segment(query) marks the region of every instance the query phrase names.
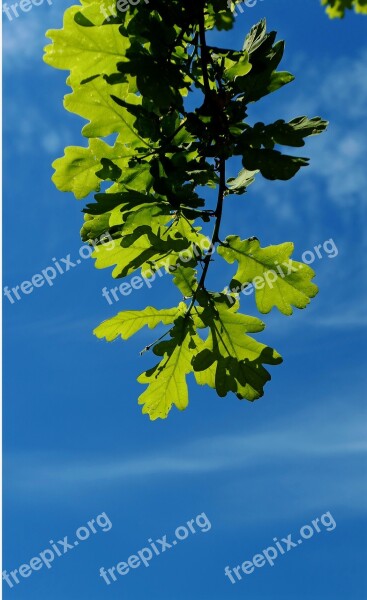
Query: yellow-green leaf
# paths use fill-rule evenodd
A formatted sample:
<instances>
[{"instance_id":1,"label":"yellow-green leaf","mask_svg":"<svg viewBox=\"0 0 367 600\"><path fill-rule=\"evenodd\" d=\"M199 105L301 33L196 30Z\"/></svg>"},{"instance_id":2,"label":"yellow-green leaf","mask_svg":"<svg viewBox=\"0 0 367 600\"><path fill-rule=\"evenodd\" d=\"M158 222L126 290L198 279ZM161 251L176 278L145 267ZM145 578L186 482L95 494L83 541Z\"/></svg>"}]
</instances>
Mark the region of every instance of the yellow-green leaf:
<instances>
[{"instance_id":1,"label":"yellow-green leaf","mask_svg":"<svg viewBox=\"0 0 367 600\"><path fill-rule=\"evenodd\" d=\"M305 308L313 297L317 294L318 288L311 280L315 275L314 271L307 265L294 261L290 258L295 246L290 242L264 248L261 248L258 239L241 240L238 236L228 236L224 244L218 248L218 253L229 263L238 262L238 269L230 285L232 291L240 292L252 283L255 289L256 303L260 312L267 313L275 306L285 315L292 315L292 306L301 309Z\"/></svg>"},{"instance_id":2,"label":"yellow-green leaf","mask_svg":"<svg viewBox=\"0 0 367 600\"><path fill-rule=\"evenodd\" d=\"M149 306L140 311L126 311L120 312L115 316L110 319L103 321L93 332L99 339L103 338L110 342L114 340L120 336L125 341L145 326L148 326L151 330L161 323L164 325L172 324L179 315L183 313L186 308L186 304L182 303L176 308L158 310L153 307Z\"/></svg>"}]
</instances>

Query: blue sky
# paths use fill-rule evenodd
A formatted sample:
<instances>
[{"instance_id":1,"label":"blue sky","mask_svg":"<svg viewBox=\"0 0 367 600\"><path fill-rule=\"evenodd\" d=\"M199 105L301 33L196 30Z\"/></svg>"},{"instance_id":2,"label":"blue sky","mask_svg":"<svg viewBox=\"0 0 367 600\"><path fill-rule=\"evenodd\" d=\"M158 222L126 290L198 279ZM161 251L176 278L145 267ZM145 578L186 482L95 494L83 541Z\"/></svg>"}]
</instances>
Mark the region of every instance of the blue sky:
<instances>
[{"instance_id":1,"label":"blue sky","mask_svg":"<svg viewBox=\"0 0 367 600\"><path fill-rule=\"evenodd\" d=\"M213 391L190 383L190 407L183 413L173 409L166 421L149 422L135 402L141 390L135 376L154 361L149 354L140 359L138 351L154 338L154 332L143 332L127 343L106 344L93 338L91 330L104 319L124 309L173 306L179 298L164 279L108 306L100 289L114 286L109 270L97 271L89 260L12 304L4 297L5 369L4 384L4 502L5 570L12 571L49 547L49 540L75 539L75 530L105 511L113 528L94 535L57 560L49 570L44 567L12 588L5 584L3 597L24 600L145 599L180 600L228 600L247 597L253 600L338 600L366 598L366 457L364 341L366 330L366 262L367 116L367 19L350 14L343 22L328 21L317 1L265 0L238 17L234 32L218 36L217 42L239 46L249 27L263 16L287 43L283 67L296 74L296 81L250 110L250 121L320 115L331 122L328 132L309 141L301 153L311 157L311 165L289 183L258 180L244 198L228 199L222 233L259 237L263 245L294 240L295 258L332 238L339 252L332 259L322 247L313 265L321 291L310 307L287 318L274 312L264 318L268 328L257 338L275 347L284 357L283 365L274 369L264 397L252 405L229 396L220 400ZM4 150L4 285L14 287L53 263L52 258L78 257L82 204L56 190L51 181L51 162L63 153L64 145L82 144L80 119L64 111L65 73L52 70L41 61L45 30L59 27L66 2L42 5L4 25ZM148 538L172 537L176 527L205 512L212 526L205 534L199 532L153 560L150 568L138 567L108 587L99 575L99 569L112 567L146 545ZM329 511L337 523L334 531L323 530L308 541L234 585L224 576L224 566L238 566L278 540ZM218 265L214 285L224 286L234 269ZM252 297L242 302L242 310L255 315Z\"/></svg>"}]
</instances>

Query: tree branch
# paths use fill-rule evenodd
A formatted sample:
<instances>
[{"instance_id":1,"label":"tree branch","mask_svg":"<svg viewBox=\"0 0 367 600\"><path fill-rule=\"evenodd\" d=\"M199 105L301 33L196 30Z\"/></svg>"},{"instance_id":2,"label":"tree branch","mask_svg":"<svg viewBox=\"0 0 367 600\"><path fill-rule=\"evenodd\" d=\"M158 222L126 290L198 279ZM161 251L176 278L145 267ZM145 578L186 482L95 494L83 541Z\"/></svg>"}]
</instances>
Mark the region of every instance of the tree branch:
<instances>
[{"instance_id":1,"label":"tree branch","mask_svg":"<svg viewBox=\"0 0 367 600\"><path fill-rule=\"evenodd\" d=\"M223 204L226 186L225 185L225 159L221 158L220 161L220 180L218 194L217 206L214 214L216 219L216 220L209 249L204 259L204 265L202 274L198 284L198 286L194 293L190 304L186 313L185 318L189 316L195 303L198 291L204 289L205 281L211 260L211 257L215 250L216 243L220 242L219 235L220 228L223 210Z\"/></svg>"}]
</instances>

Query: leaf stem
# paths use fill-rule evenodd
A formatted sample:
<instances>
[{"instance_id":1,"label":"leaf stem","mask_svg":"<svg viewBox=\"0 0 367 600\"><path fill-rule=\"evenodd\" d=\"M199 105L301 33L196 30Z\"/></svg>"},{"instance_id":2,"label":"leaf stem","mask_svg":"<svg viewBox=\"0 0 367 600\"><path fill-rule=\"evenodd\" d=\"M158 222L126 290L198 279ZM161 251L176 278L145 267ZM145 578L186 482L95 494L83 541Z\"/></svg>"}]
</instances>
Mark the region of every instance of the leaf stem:
<instances>
[{"instance_id":1,"label":"leaf stem","mask_svg":"<svg viewBox=\"0 0 367 600\"><path fill-rule=\"evenodd\" d=\"M163 339L172 331L173 327L170 328L170 329L161 336L158 338L153 342L147 346L142 350L141 350L139 354L142 355L147 351L149 351L153 345L154 346L157 343Z\"/></svg>"},{"instance_id":2,"label":"leaf stem","mask_svg":"<svg viewBox=\"0 0 367 600\"><path fill-rule=\"evenodd\" d=\"M194 291L191 302L184 317L188 318L194 306L199 290L205 289L205 281L211 260L211 257L215 250L215 244L220 243L219 234L223 211L223 205L226 188L226 159L220 156L219 160L219 184L217 205L213 215L216 219L209 249L203 261L203 270L196 290ZM199 33L201 53L201 57L205 96L209 99L211 93L208 70L208 66L211 61L206 42L205 27L205 3L204 5L199 24Z\"/></svg>"},{"instance_id":3,"label":"leaf stem","mask_svg":"<svg viewBox=\"0 0 367 600\"><path fill-rule=\"evenodd\" d=\"M219 183L217 203L215 211L212 212L212 216L216 219L209 248L203 262L203 270L197 287L193 294L190 304L187 309L184 318L188 319L194 307L196 301L197 295L200 290L205 289L205 281L211 260L211 257L215 250L216 243L221 243L219 235L223 211L223 206L226 188L226 159L222 157L218 158ZM200 17L199 28L199 35L201 54L202 68L205 96L209 99L211 92L208 69L209 63L213 64L207 48L205 32L205 3ZM148 350L164 337L172 331L172 328L160 338L145 348L141 354ZM217 83L221 88L221 82L217 79Z\"/></svg>"},{"instance_id":4,"label":"leaf stem","mask_svg":"<svg viewBox=\"0 0 367 600\"><path fill-rule=\"evenodd\" d=\"M213 234L213 238L212 243L220 242L219 233L221 222L223 210L223 204L225 195L226 187L226 162L224 158L221 158L219 165L219 176L220 176L218 197L217 206L215 212L216 221L216 225Z\"/></svg>"},{"instance_id":5,"label":"leaf stem","mask_svg":"<svg viewBox=\"0 0 367 600\"><path fill-rule=\"evenodd\" d=\"M225 166L225 159L221 157L219 166L220 176L220 180L218 194L217 206L214 214L216 219L211 241L210 246L204 260L204 267L197 288L194 293L190 304L186 313L185 318L189 316L195 303L198 291L204 288L205 281L211 260L211 257L215 250L216 243L220 243L219 234L223 210L223 203L226 189L225 182L226 173Z\"/></svg>"}]
</instances>

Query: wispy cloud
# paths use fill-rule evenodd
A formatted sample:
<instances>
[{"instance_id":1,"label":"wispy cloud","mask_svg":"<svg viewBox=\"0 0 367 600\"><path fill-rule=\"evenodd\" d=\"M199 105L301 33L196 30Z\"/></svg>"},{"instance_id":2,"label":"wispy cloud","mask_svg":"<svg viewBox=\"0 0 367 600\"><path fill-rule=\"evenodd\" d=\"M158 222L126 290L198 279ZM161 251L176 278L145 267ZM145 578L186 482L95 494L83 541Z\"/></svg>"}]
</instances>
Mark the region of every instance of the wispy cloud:
<instances>
[{"instance_id":1,"label":"wispy cloud","mask_svg":"<svg viewBox=\"0 0 367 600\"><path fill-rule=\"evenodd\" d=\"M24 12L18 7L18 17L14 16L11 10L9 11L12 21L3 14L3 62L5 74L16 70L20 70L24 71L30 68L30 63L42 60L43 49L47 42L45 37L45 33L49 28L56 29L62 27L62 15L67 6L73 4L73 0L61 3L43 0L45 1L38 6L32 5L31 11Z\"/></svg>"},{"instance_id":2,"label":"wispy cloud","mask_svg":"<svg viewBox=\"0 0 367 600\"><path fill-rule=\"evenodd\" d=\"M339 329L363 328L367 327L367 312L365 303L362 298L359 308L355 306L339 307L338 312L332 312L323 316L313 316L309 324L315 327L321 326L326 328Z\"/></svg>"},{"instance_id":3,"label":"wispy cloud","mask_svg":"<svg viewBox=\"0 0 367 600\"><path fill-rule=\"evenodd\" d=\"M312 167L312 177L315 173L324 180L328 196L340 206L347 207L362 203L366 206L367 172L365 161L367 153L367 138L365 134L367 127L367 48L353 60L344 58L328 63L319 64L317 69L304 66L308 74L305 79L306 87L302 84L302 96L295 100L294 105L303 104L306 95L310 111L315 114L324 113L330 120L330 126L327 134L319 137L311 151Z\"/></svg>"},{"instance_id":4,"label":"wispy cloud","mask_svg":"<svg viewBox=\"0 0 367 600\"><path fill-rule=\"evenodd\" d=\"M44 34L44 23L43 19L32 18L30 15L23 15L11 22L4 22L3 31L3 62L5 72L15 69L25 69L30 60L42 59L42 50L45 41Z\"/></svg>"},{"instance_id":5,"label":"wispy cloud","mask_svg":"<svg viewBox=\"0 0 367 600\"><path fill-rule=\"evenodd\" d=\"M28 498L29 494L45 493L45 497L55 494L62 496L62 492L76 486L81 494L93 486L101 484L105 486L125 484L129 481L142 480L148 484L150 477L163 479L167 483L167 478L202 476L228 476L233 485L237 485L238 473L242 473L240 479L246 479L246 474L258 469L264 479L268 477L269 469L311 472L323 461L331 467L343 461L353 466L355 460L361 459L367 453L366 427L359 413L346 411L343 401L327 400L315 409L315 405L299 412L295 421L294 416L274 422L271 427L261 428L250 434L239 431L233 435L220 435L202 438L180 445L165 447L155 454L137 456L127 455L92 459L53 459L50 455L38 454L9 457L8 464L14 475L13 485L18 497Z\"/></svg>"},{"instance_id":6,"label":"wispy cloud","mask_svg":"<svg viewBox=\"0 0 367 600\"><path fill-rule=\"evenodd\" d=\"M31 12L24 13L19 9L19 17L10 21L4 17L3 32L4 106L4 133L9 135L9 142L17 153L23 155L39 151L52 156L59 154L65 146L72 142L72 134L68 127L58 128L58 117L53 114L40 109L39 104L34 98L31 103L29 99L30 73L34 73L35 77L42 76L43 49L47 42L45 32L51 27L56 29L62 26L62 16L65 6L49 4L45 1L39 7L34 6ZM38 79L33 83L39 90L44 83L43 79Z\"/></svg>"},{"instance_id":7,"label":"wispy cloud","mask_svg":"<svg viewBox=\"0 0 367 600\"><path fill-rule=\"evenodd\" d=\"M50 115L44 115L34 106L28 106L11 99L9 90L7 88L4 100L6 105L4 120L4 133L8 135L10 142L18 154L25 155L37 151L41 151L51 156L56 156L61 153L64 147L71 142L72 138L71 130L66 127L58 128Z\"/></svg>"}]
</instances>

